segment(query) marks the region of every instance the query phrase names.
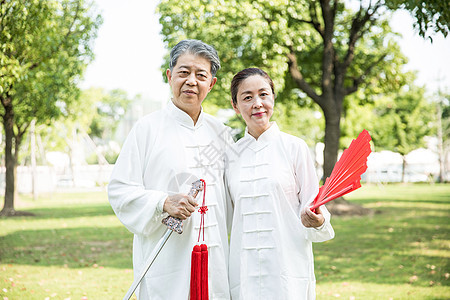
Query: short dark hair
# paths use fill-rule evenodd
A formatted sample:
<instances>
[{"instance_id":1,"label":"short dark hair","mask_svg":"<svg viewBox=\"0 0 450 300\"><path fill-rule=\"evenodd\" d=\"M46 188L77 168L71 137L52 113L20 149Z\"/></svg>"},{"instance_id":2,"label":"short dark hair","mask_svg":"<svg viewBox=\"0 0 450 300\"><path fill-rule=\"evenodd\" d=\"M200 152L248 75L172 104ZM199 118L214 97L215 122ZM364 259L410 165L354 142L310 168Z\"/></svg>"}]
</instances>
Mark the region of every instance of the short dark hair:
<instances>
[{"instance_id":1,"label":"short dark hair","mask_svg":"<svg viewBox=\"0 0 450 300\"><path fill-rule=\"evenodd\" d=\"M253 76L258 75L266 79L270 86L273 94L275 95L274 85L272 80L268 74L264 71L262 69L256 68L247 68L242 70L236 74L234 76L231 83L231 92L232 100L234 105L237 105L237 96L238 90L243 81L249 77Z\"/></svg>"},{"instance_id":2,"label":"short dark hair","mask_svg":"<svg viewBox=\"0 0 450 300\"><path fill-rule=\"evenodd\" d=\"M182 54L189 53L194 55L198 55L210 61L211 65L211 73L214 78L221 66L219 57L217 52L214 47L207 44L199 40L189 39L180 41L177 45L173 47L170 53L169 69L172 71L176 64L178 59Z\"/></svg>"}]
</instances>

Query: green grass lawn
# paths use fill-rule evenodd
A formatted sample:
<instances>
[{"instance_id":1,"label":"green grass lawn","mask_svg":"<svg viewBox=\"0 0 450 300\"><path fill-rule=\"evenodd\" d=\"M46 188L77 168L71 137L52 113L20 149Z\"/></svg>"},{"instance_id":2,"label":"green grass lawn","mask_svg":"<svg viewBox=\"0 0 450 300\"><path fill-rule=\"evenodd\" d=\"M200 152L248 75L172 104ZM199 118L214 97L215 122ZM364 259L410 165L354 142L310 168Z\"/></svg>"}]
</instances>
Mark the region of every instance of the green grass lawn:
<instances>
[{"instance_id":1,"label":"green grass lawn","mask_svg":"<svg viewBox=\"0 0 450 300\"><path fill-rule=\"evenodd\" d=\"M450 185L427 185L403 185L365 186L346 197L349 201L357 203L374 210L375 214L370 217L352 217L332 218L332 223L336 233L335 239L324 243L314 245L318 299L450 299L449 277L450 269Z\"/></svg>"},{"instance_id":2,"label":"green grass lawn","mask_svg":"<svg viewBox=\"0 0 450 300\"><path fill-rule=\"evenodd\" d=\"M317 285L317 299L450 299L449 275L450 239L450 185L374 185L364 187L346 197L351 201L373 209L376 213L369 217L333 217L332 221L336 234L335 239L324 243L314 244L314 249ZM87 193L42 195L36 202L23 195L15 208L35 213L35 217L0 218L0 299L122 299L132 282L132 261L131 256L132 236L117 219L111 210L104 192Z\"/></svg>"}]
</instances>

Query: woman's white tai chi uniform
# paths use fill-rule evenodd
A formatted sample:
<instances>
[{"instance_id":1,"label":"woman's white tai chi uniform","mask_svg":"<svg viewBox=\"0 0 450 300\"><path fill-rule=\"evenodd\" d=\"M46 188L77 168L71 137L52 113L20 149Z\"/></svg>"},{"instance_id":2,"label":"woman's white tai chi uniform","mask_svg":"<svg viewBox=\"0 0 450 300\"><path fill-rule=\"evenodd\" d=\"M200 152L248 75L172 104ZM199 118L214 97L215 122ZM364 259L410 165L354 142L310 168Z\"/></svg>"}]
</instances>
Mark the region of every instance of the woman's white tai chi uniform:
<instances>
[{"instance_id":1,"label":"woman's white tai chi uniform","mask_svg":"<svg viewBox=\"0 0 450 300\"><path fill-rule=\"evenodd\" d=\"M303 140L280 131L276 123L272 123L270 128L263 133L257 140L246 132L244 137L238 141L228 153L229 167L226 172L226 179L234 206L234 210L230 246L230 257L229 276L232 299L240 299L244 300L259 299L299 300L315 298L315 281L312 242L321 242L334 238L334 232L330 222L330 215L324 206L320 207L326 220L320 228L305 228L301 222L300 215L302 209L311 204L318 192L318 181L308 147Z\"/></svg>"},{"instance_id":2,"label":"woman's white tai chi uniform","mask_svg":"<svg viewBox=\"0 0 450 300\"><path fill-rule=\"evenodd\" d=\"M134 233L133 250L133 267L135 276L141 273L148 257L159 240L167 229L160 221L169 215L163 212L163 204L168 195L180 193L187 194L195 180L203 178L206 182L206 203L208 210L205 216L205 241L208 245L209 259L209 299L230 299L227 273L228 259L228 228L231 218L230 206L225 194L224 177L225 145L230 144L229 131L222 123L202 111L195 126L189 115L179 109L170 101L166 108L148 115L139 120L132 129L124 144L114 168L108 188L109 201L115 213L128 230ZM200 222L200 214L197 209L191 217L184 221L182 234L172 234L138 288L137 293L139 299L188 299L190 284L190 264L192 250L197 241ZM195 200L201 204L202 191Z\"/></svg>"}]
</instances>

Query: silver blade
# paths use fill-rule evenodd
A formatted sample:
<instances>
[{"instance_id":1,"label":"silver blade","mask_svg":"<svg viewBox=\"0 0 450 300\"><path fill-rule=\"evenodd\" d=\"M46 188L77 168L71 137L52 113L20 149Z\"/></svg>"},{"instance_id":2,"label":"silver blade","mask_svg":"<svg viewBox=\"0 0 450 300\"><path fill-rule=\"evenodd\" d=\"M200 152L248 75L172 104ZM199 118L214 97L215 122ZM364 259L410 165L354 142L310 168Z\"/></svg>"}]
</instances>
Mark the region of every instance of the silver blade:
<instances>
[{"instance_id":1,"label":"silver blade","mask_svg":"<svg viewBox=\"0 0 450 300\"><path fill-rule=\"evenodd\" d=\"M165 233L159 241L149 257L146 266L142 271L140 275L133 281L133 283L125 296L124 296L123 300L127 300L131 298L131 297L142 280L151 266L168 239L173 232L171 229L167 229Z\"/></svg>"}]
</instances>

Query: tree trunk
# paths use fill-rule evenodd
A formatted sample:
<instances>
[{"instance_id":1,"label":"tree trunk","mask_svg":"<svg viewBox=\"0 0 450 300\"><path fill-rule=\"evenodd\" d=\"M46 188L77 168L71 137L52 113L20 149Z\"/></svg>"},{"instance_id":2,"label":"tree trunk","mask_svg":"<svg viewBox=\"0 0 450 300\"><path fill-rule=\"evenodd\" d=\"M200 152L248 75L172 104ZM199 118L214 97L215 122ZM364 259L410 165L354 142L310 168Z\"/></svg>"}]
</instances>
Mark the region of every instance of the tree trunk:
<instances>
[{"instance_id":1,"label":"tree trunk","mask_svg":"<svg viewBox=\"0 0 450 300\"><path fill-rule=\"evenodd\" d=\"M5 181L6 184L5 189L5 193L4 206L0 214L6 216L12 216L16 214L14 207L15 186L16 158L13 152L13 148L14 140L15 139L13 125L14 127L14 113L12 104L10 99L4 104L5 112L3 118L3 122L5 134L5 166L6 164Z\"/></svg>"},{"instance_id":2,"label":"tree trunk","mask_svg":"<svg viewBox=\"0 0 450 300\"><path fill-rule=\"evenodd\" d=\"M13 202L15 202L19 200L19 192L17 186L17 173L18 157L20 149L21 141L22 141L23 133L21 134L14 135L14 150L13 157L14 164L13 179L14 189L13 187L14 193L14 198Z\"/></svg>"},{"instance_id":3,"label":"tree trunk","mask_svg":"<svg viewBox=\"0 0 450 300\"><path fill-rule=\"evenodd\" d=\"M3 116L3 122L5 134L5 163L6 167L5 178L5 188L4 207L0 212L0 216L33 216L33 213L21 211L20 212L15 210L14 205L15 200L18 199L17 180L17 165L20 143L22 139L24 131L16 136L14 133L14 111L11 98L1 100L4 107L5 112Z\"/></svg>"},{"instance_id":4,"label":"tree trunk","mask_svg":"<svg viewBox=\"0 0 450 300\"><path fill-rule=\"evenodd\" d=\"M339 148L340 132L340 115L336 111L333 115L333 113L325 114L326 121L325 130L324 145L325 143L324 154L323 179L324 180L329 177L337 161L338 152Z\"/></svg>"}]
</instances>

